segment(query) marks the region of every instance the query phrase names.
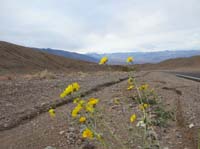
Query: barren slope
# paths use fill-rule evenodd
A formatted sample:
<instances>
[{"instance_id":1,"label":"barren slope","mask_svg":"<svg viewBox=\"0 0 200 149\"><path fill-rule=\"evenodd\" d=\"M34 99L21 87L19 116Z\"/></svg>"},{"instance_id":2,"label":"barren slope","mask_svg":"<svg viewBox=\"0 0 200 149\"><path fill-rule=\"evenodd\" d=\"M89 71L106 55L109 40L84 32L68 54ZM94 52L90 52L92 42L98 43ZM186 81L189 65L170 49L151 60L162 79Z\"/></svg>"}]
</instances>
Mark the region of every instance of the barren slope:
<instances>
[{"instance_id":1,"label":"barren slope","mask_svg":"<svg viewBox=\"0 0 200 149\"><path fill-rule=\"evenodd\" d=\"M182 70L197 71L199 70L200 72L200 56L192 56L194 57L186 58L181 58L171 59L164 61L160 63L154 64L147 64L137 65L136 67L141 70L141 69L144 70Z\"/></svg>"},{"instance_id":2,"label":"barren slope","mask_svg":"<svg viewBox=\"0 0 200 149\"><path fill-rule=\"evenodd\" d=\"M21 46L5 42L0 41L0 74L5 73L29 73L38 71L46 69L53 71L69 71L67 72L74 71L81 71L85 72L89 71L108 70L110 69L106 66L100 66L94 63L66 58L64 57L54 55L39 51L35 49ZM114 69L120 69L123 67L119 67L115 66Z\"/></svg>"}]
</instances>

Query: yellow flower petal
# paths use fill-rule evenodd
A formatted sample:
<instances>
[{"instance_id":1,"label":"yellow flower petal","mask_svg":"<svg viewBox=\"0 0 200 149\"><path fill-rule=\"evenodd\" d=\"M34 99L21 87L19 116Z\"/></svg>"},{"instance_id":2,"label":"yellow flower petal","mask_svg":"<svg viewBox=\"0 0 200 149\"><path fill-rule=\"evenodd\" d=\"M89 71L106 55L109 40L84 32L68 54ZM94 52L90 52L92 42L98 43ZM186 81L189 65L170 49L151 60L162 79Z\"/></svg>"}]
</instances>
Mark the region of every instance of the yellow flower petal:
<instances>
[{"instance_id":1,"label":"yellow flower petal","mask_svg":"<svg viewBox=\"0 0 200 149\"><path fill-rule=\"evenodd\" d=\"M133 57L128 57L126 61L128 63L134 62L132 61L134 60Z\"/></svg>"},{"instance_id":2,"label":"yellow flower petal","mask_svg":"<svg viewBox=\"0 0 200 149\"><path fill-rule=\"evenodd\" d=\"M145 84L141 86L140 85L139 90L143 91L148 89L149 85L147 84Z\"/></svg>"},{"instance_id":3,"label":"yellow flower petal","mask_svg":"<svg viewBox=\"0 0 200 149\"><path fill-rule=\"evenodd\" d=\"M72 85L73 89L73 91L78 91L80 89L80 85L76 82L75 81Z\"/></svg>"},{"instance_id":4,"label":"yellow flower petal","mask_svg":"<svg viewBox=\"0 0 200 149\"><path fill-rule=\"evenodd\" d=\"M72 85L68 85L66 89L65 87L65 90L60 94L60 98L63 98L68 95L72 93L73 91L73 86Z\"/></svg>"},{"instance_id":5,"label":"yellow flower petal","mask_svg":"<svg viewBox=\"0 0 200 149\"><path fill-rule=\"evenodd\" d=\"M131 85L127 88L127 90L131 90L135 87L132 85Z\"/></svg>"},{"instance_id":6,"label":"yellow flower petal","mask_svg":"<svg viewBox=\"0 0 200 149\"><path fill-rule=\"evenodd\" d=\"M84 123L86 121L86 117L80 117L79 121L80 123Z\"/></svg>"},{"instance_id":7,"label":"yellow flower petal","mask_svg":"<svg viewBox=\"0 0 200 149\"><path fill-rule=\"evenodd\" d=\"M129 85L132 85L133 83L133 78L131 77L129 77L128 82Z\"/></svg>"},{"instance_id":8,"label":"yellow flower petal","mask_svg":"<svg viewBox=\"0 0 200 149\"><path fill-rule=\"evenodd\" d=\"M90 98L87 104L90 105L96 105L99 101L99 99L94 98Z\"/></svg>"},{"instance_id":9,"label":"yellow flower petal","mask_svg":"<svg viewBox=\"0 0 200 149\"><path fill-rule=\"evenodd\" d=\"M139 109L142 111L149 107L149 104L144 103L139 105Z\"/></svg>"},{"instance_id":10,"label":"yellow flower petal","mask_svg":"<svg viewBox=\"0 0 200 149\"><path fill-rule=\"evenodd\" d=\"M48 111L51 117L54 118L55 116L55 110L51 108L52 109L48 109L50 110Z\"/></svg>"},{"instance_id":11,"label":"yellow flower petal","mask_svg":"<svg viewBox=\"0 0 200 149\"><path fill-rule=\"evenodd\" d=\"M77 117L78 113L82 110L83 107L82 106L78 104L72 111L72 117L75 117L73 118Z\"/></svg>"},{"instance_id":12,"label":"yellow flower petal","mask_svg":"<svg viewBox=\"0 0 200 149\"><path fill-rule=\"evenodd\" d=\"M93 139L93 132L89 129L87 128L83 131L82 136L84 138Z\"/></svg>"},{"instance_id":13,"label":"yellow flower petal","mask_svg":"<svg viewBox=\"0 0 200 149\"><path fill-rule=\"evenodd\" d=\"M99 63L100 65L105 64L108 60L108 56L107 58L106 56L102 58Z\"/></svg>"},{"instance_id":14,"label":"yellow flower petal","mask_svg":"<svg viewBox=\"0 0 200 149\"><path fill-rule=\"evenodd\" d=\"M131 122L133 123L136 119L137 118L135 114L133 114L132 116L131 114L130 121Z\"/></svg>"},{"instance_id":15,"label":"yellow flower petal","mask_svg":"<svg viewBox=\"0 0 200 149\"><path fill-rule=\"evenodd\" d=\"M93 113L94 112L94 108L93 105L91 105L87 104L85 108L86 110L87 111Z\"/></svg>"}]
</instances>

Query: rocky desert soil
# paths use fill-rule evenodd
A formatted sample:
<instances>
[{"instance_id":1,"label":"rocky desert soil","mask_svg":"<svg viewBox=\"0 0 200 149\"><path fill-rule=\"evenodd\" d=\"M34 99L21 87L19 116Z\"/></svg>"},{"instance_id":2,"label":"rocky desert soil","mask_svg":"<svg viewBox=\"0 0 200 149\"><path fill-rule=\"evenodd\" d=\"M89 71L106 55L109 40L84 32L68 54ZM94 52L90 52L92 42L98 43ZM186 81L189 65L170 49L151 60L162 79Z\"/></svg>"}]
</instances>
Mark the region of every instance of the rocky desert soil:
<instances>
[{"instance_id":1,"label":"rocky desert soil","mask_svg":"<svg viewBox=\"0 0 200 149\"><path fill-rule=\"evenodd\" d=\"M123 144L128 143L128 136L130 132L126 129L129 122L129 118L132 113L137 113L137 104L131 101L131 92L127 90L127 83L128 73L122 72L92 72L94 73L56 74L54 78L40 78L29 76L20 76L16 78L6 79L0 80L0 149L75 149L82 148L83 143L75 127L70 122L70 113L74 106L71 102L76 95L71 96L64 99L59 99L59 95L68 84L74 82L80 83L81 87L79 94L83 94L83 99L94 97L100 99L99 108L103 111L104 117L108 127L118 136L121 141L117 141L112 138L106 130L102 129L104 138L111 143L112 148L121 149ZM155 91L159 99L163 104L164 108L174 112L174 120L170 120L165 127L155 127L156 132L162 149L196 149L198 141L198 134L200 126L200 83L181 78L177 78L174 74L160 71L142 71L136 73L135 76L139 84L148 83ZM139 137L135 136L136 139L132 140L132 144L127 145L127 148L132 148L137 149L141 148L141 143ZM50 107L56 107L56 116L53 120L49 115L47 111ZM115 98L119 99L120 104L116 105L112 103ZM123 106L124 100L128 103L126 107ZM96 148L102 148L99 144L95 144Z\"/></svg>"}]
</instances>

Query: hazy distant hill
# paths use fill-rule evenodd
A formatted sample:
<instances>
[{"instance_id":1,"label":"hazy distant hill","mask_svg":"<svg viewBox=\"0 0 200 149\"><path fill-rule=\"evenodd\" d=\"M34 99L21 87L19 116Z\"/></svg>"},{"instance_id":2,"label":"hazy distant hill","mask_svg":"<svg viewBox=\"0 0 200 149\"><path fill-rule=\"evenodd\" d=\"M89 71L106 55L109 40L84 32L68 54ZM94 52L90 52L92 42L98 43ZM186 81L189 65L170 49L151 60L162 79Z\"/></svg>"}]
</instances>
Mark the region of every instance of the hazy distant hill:
<instances>
[{"instance_id":1,"label":"hazy distant hill","mask_svg":"<svg viewBox=\"0 0 200 149\"><path fill-rule=\"evenodd\" d=\"M104 56L108 56L109 60L108 63L111 64L125 64L126 58L129 56L133 56L135 59L135 63L139 64L150 63L158 63L165 60L176 58L182 58L189 57L197 55L200 55L200 50L187 50L171 51L167 51L149 52L131 52L117 53L99 54L95 53L81 54L73 52L58 50L48 48L46 49L38 49L40 50L44 52L45 52L56 55L63 56L67 58L71 58L73 59L86 61L91 62L97 62Z\"/></svg>"},{"instance_id":2,"label":"hazy distant hill","mask_svg":"<svg viewBox=\"0 0 200 149\"><path fill-rule=\"evenodd\" d=\"M62 50L59 50L47 48L48 49L38 49L40 50L44 52L45 52L56 55L60 56L64 56L64 57L73 59L86 61L91 62L98 62L98 60L94 58L87 55L77 53L73 52L66 51Z\"/></svg>"},{"instance_id":3,"label":"hazy distant hill","mask_svg":"<svg viewBox=\"0 0 200 149\"><path fill-rule=\"evenodd\" d=\"M200 71L200 56L194 56L186 58L181 58L169 59L156 64L140 64L136 65L136 68L139 70L153 70L157 69L168 70L173 70L182 68L185 69L192 69L190 70L194 69Z\"/></svg>"},{"instance_id":4,"label":"hazy distant hill","mask_svg":"<svg viewBox=\"0 0 200 149\"><path fill-rule=\"evenodd\" d=\"M135 59L135 63L141 64L146 63L158 63L165 60L169 59L185 57L189 57L197 55L200 55L200 50L183 50L181 51L168 51L150 52L140 52L122 53L117 53L105 54L101 54L91 53L87 54L88 56L93 57L96 59L99 59L104 56L108 56L109 58L109 63L114 64L124 64L127 57L129 56L133 56Z\"/></svg>"}]
</instances>

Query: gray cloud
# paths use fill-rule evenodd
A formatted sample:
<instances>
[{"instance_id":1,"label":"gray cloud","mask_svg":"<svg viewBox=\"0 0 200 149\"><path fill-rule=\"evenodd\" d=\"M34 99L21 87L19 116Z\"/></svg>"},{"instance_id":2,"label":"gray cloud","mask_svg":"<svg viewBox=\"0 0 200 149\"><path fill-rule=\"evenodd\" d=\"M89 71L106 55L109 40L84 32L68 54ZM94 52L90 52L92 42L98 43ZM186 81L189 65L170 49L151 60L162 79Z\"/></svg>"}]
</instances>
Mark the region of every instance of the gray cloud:
<instances>
[{"instance_id":1,"label":"gray cloud","mask_svg":"<svg viewBox=\"0 0 200 149\"><path fill-rule=\"evenodd\" d=\"M153 0L149 1L145 0L127 0L123 1L117 0L65 0L36 0L32 1L22 0L0 0L0 18L1 22L0 27L0 40L3 40L33 47L44 47L57 48L80 52L111 52L134 51L153 51L170 49L174 50L185 49L200 49L200 0Z\"/></svg>"}]
</instances>

